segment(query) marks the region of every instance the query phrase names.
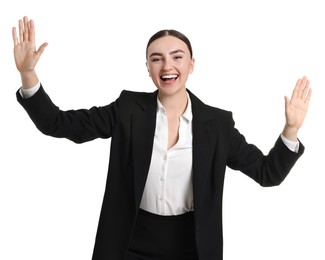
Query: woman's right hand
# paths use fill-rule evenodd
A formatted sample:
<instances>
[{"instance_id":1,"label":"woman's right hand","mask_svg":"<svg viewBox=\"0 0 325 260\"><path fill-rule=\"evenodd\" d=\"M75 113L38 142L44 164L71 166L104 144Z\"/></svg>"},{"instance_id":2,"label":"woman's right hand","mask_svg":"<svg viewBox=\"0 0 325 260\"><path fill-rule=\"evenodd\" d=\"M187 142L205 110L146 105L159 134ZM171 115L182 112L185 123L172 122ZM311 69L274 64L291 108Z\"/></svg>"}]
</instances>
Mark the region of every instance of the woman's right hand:
<instances>
[{"instance_id":1,"label":"woman's right hand","mask_svg":"<svg viewBox=\"0 0 325 260\"><path fill-rule=\"evenodd\" d=\"M38 80L35 70L36 65L45 48L47 45L47 43L43 43L36 51L35 36L35 28L33 20L29 20L26 16L21 20L19 20L19 39L17 35L17 31L15 27L12 29L12 33L14 45L14 55L16 66L22 77L23 88L27 88L31 87L36 84L37 84Z\"/></svg>"}]
</instances>

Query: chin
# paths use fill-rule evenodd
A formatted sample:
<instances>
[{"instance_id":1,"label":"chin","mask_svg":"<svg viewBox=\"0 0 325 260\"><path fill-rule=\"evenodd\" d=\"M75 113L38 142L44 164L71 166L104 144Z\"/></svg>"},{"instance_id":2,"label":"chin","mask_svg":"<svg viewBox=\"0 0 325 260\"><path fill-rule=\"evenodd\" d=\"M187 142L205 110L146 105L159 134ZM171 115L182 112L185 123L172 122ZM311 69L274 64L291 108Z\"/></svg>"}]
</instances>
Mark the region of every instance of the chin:
<instances>
[{"instance_id":1,"label":"chin","mask_svg":"<svg viewBox=\"0 0 325 260\"><path fill-rule=\"evenodd\" d=\"M171 86L166 86L158 87L158 90L160 94L168 96L174 95L178 93L181 93L182 91L186 91L186 88L184 87L179 87L173 86L169 85Z\"/></svg>"}]
</instances>

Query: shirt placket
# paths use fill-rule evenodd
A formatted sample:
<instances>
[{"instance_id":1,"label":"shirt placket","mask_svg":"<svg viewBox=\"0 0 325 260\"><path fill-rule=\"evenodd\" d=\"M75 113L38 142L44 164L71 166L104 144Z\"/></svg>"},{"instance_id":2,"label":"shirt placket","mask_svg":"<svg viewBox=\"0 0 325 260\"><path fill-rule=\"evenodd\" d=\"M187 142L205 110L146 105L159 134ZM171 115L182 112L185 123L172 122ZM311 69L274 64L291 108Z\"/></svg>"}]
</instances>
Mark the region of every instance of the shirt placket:
<instances>
[{"instance_id":1,"label":"shirt placket","mask_svg":"<svg viewBox=\"0 0 325 260\"><path fill-rule=\"evenodd\" d=\"M167 199L166 195L167 185L167 181L168 161L168 152L167 148L168 144L168 126L167 117L166 113L164 109L162 109L162 123L163 121L162 128L162 140L163 148L161 156L162 156L161 161L162 159L162 167L160 171L159 182L160 180L160 186L159 203L162 214L166 214L166 203Z\"/></svg>"}]
</instances>

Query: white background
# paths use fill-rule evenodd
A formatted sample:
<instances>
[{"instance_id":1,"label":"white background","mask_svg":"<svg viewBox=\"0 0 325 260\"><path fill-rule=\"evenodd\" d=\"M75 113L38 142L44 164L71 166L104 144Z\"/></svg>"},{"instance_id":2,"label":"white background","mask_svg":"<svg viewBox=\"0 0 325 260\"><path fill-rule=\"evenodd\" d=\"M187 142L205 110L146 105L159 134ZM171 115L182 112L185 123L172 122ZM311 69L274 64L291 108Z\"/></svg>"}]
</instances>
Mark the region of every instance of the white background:
<instances>
[{"instance_id":1,"label":"white background","mask_svg":"<svg viewBox=\"0 0 325 260\"><path fill-rule=\"evenodd\" d=\"M263 188L240 172L226 171L224 198L224 260L257 260L325 259L324 166L324 103L325 19L323 1L309 0L281 0L263 1L259 0L195 1L135 1L131 0L117 1L77 1L12 0L0 2L0 88L1 92L0 113L1 118L0 135L0 260L32 259L37 260L90 260L92 253L106 178L110 140L97 140L80 145L64 140L44 136L36 128L16 100L15 93L20 86L20 78L13 61L11 29L24 14L35 20L37 44L49 43L37 67L38 74L47 92L61 109L88 108L94 105L105 105L116 99L122 89L145 91L155 90L145 67L145 46L150 36L160 29L171 28L179 30L189 37L193 45L196 67L186 86L195 93L205 103L232 111L238 128L248 140L267 153L282 130L284 123L284 95L290 96L297 79L305 75L310 78L313 94L308 115L299 136L306 148L305 153L294 167L285 181L279 187Z\"/></svg>"}]
</instances>

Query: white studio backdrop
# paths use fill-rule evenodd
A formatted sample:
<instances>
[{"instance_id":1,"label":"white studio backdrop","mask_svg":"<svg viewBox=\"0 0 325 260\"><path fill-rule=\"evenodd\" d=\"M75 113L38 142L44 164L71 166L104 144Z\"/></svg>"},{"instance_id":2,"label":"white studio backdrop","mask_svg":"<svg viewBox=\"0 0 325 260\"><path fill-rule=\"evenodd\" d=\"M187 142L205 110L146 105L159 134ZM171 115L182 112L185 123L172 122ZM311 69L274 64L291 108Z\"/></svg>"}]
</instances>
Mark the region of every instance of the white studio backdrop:
<instances>
[{"instance_id":1,"label":"white studio backdrop","mask_svg":"<svg viewBox=\"0 0 325 260\"><path fill-rule=\"evenodd\" d=\"M325 81L324 77L325 45L324 29L325 19L322 1L310 0L242 1L238 0L222 1L99 1L67 1L13 0L0 2L0 60L1 112L0 143L1 150L0 179L0 260L30 259L37 260L87 260L91 258L107 173L110 140L97 140L79 145L66 140L44 136L36 128L16 100L15 93L20 86L20 78L14 64L11 30L25 14L35 21L37 46L45 41L49 43L37 67L37 72L47 92L55 103L62 109L88 108L94 105L105 105L115 100L123 89L154 92L155 88L149 77L145 65L145 46L150 36L160 29L172 28L183 32L192 42L196 64L194 73L190 76L187 87L207 104L232 111L237 127L249 140L267 153L284 127L284 95L290 96L297 79L305 75L311 80L313 95L308 115L299 136L306 150L285 181L278 187L262 188L243 174L227 169L224 196L224 260L272 260L304 259L325 260L324 165L324 93Z\"/></svg>"}]
</instances>

